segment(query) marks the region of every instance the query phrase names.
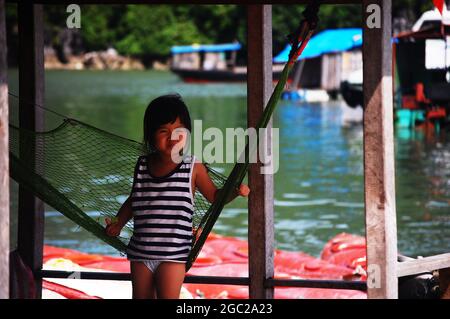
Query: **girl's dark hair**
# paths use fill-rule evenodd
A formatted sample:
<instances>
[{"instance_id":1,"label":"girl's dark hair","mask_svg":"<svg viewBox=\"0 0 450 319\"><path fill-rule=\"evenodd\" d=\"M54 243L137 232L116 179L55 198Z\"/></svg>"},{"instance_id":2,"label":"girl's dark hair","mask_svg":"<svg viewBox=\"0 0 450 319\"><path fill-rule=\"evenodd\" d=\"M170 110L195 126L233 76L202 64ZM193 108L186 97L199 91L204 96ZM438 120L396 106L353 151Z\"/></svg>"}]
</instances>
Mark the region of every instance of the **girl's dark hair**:
<instances>
[{"instance_id":1,"label":"girl's dark hair","mask_svg":"<svg viewBox=\"0 0 450 319\"><path fill-rule=\"evenodd\" d=\"M177 117L179 117L180 121L189 132L191 132L191 119L186 105L179 94L167 94L159 97L151 101L145 112L144 119L144 142L148 151L154 150L153 141L154 135L158 128L162 125L175 122Z\"/></svg>"}]
</instances>

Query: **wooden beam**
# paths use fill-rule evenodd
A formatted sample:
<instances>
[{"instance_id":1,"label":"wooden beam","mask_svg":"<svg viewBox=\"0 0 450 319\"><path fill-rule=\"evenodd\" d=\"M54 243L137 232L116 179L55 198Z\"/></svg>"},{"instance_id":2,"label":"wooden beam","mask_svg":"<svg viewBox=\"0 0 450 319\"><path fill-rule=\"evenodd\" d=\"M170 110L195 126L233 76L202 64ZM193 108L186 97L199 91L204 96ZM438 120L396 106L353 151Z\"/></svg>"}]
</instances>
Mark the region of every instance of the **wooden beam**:
<instances>
[{"instance_id":1,"label":"wooden beam","mask_svg":"<svg viewBox=\"0 0 450 319\"><path fill-rule=\"evenodd\" d=\"M298 279L268 279L266 282L266 286L275 287L288 287L321 288L367 291L366 283L362 281L330 280L326 280L308 279L304 280ZM55 270L43 270L38 274L43 278L61 278L65 279L70 278L76 278L82 280L106 280L131 281L131 273L102 272L84 271L79 272ZM191 283L202 284L210 284L233 285L248 286L250 282L249 277L237 277L205 276L187 275L184 279L184 283L193 284Z\"/></svg>"},{"instance_id":2,"label":"wooden beam","mask_svg":"<svg viewBox=\"0 0 450 319\"><path fill-rule=\"evenodd\" d=\"M368 298L398 298L397 259L397 246L395 192L394 142L393 129L392 63L391 40L391 0L364 0L362 8L363 12L363 80L364 106L364 165L365 187L365 212L368 270Z\"/></svg>"},{"instance_id":3,"label":"wooden beam","mask_svg":"<svg viewBox=\"0 0 450 319\"><path fill-rule=\"evenodd\" d=\"M0 299L9 299L9 261L10 241L9 188L9 159L8 105L7 63L6 23L5 22L5 4L4 0L0 0L0 48L2 48L0 51L0 190L0 218L1 222L0 227Z\"/></svg>"},{"instance_id":4,"label":"wooden beam","mask_svg":"<svg viewBox=\"0 0 450 319\"><path fill-rule=\"evenodd\" d=\"M248 203L249 211L249 258L250 298L256 298L260 299L273 298L273 287L265 287L264 283L267 278L272 278L274 274L274 244L273 221L273 174L261 174L262 165L258 157L258 163L250 164L249 173L249 186L251 190ZM248 127L256 127L266 104L269 99L273 89L272 74L272 13L270 5L248 5L247 9L248 63L247 81ZM267 131L268 143L271 143L271 134L272 122L270 120Z\"/></svg>"},{"instance_id":5,"label":"wooden beam","mask_svg":"<svg viewBox=\"0 0 450 319\"><path fill-rule=\"evenodd\" d=\"M412 275L421 273L426 272L432 272L432 271L446 268L450 268L450 253L443 254L437 255L416 259L408 260L397 264L397 276L400 277Z\"/></svg>"},{"instance_id":6,"label":"wooden beam","mask_svg":"<svg viewBox=\"0 0 450 319\"><path fill-rule=\"evenodd\" d=\"M19 90L20 94L19 107L19 126L34 131L43 130L43 115L41 110L35 107L36 104L44 106L44 67L43 44L43 6L20 2L18 6L19 46ZM42 267L44 228L44 209L43 202L36 198L33 194L23 187L19 185L18 241L18 251L25 264L36 274ZM41 279L36 275L36 297L41 298L42 283ZM34 153L38 151L38 145L25 145L20 147L22 152L27 148L34 148ZM33 158L27 160L33 161Z\"/></svg>"},{"instance_id":7,"label":"wooden beam","mask_svg":"<svg viewBox=\"0 0 450 319\"><path fill-rule=\"evenodd\" d=\"M102 272L96 271L83 271L79 272L56 270L41 270L38 275L43 278L76 278L82 280L108 280L127 281L131 281L131 273ZM249 277L234 277L212 276L203 276L187 275L184 279L184 283L214 284L231 285L236 285L249 286Z\"/></svg>"},{"instance_id":8,"label":"wooden beam","mask_svg":"<svg viewBox=\"0 0 450 319\"><path fill-rule=\"evenodd\" d=\"M365 291L367 290L366 282L362 281L332 280L310 279L268 279L266 285L274 287L294 287L311 288L334 289L356 290Z\"/></svg>"}]
</instances>

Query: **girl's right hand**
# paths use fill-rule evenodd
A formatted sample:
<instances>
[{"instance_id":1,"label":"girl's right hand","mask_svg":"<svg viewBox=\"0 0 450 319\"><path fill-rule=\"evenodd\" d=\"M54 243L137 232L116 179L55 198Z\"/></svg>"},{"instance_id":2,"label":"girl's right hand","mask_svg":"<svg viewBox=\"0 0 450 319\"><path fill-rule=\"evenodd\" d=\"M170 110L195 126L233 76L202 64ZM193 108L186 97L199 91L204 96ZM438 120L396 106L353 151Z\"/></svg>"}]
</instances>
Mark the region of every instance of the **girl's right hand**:
<instances>
[{"instance_id":1,"label":"girl's right hand","mask_svg":"<svg viewBox=\"0 0 450 319\"><path fill-rule=\"evenodd\" d=\"M113 222L110 218L105 218L106 225L106 229L105 230L107 235L113 237L119 236L122 229L122 228L118 222L117 221Z\"/></svg>"}]
</instances>

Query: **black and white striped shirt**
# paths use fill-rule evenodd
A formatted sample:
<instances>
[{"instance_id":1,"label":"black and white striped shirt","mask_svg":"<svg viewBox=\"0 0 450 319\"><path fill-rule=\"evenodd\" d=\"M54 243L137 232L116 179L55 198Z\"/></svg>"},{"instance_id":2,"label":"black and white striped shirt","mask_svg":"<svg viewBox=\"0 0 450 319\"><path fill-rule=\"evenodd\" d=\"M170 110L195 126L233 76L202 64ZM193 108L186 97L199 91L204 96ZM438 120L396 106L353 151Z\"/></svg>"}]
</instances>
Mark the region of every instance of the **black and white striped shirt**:
<instances>
[{"instance_id":1,"label":"black and white striped shirt","mask_svg":"<svg viewBox=\"0 0 450 319\"><path fill-rule=\"evenodd\" d=\"M134 225L134 232L128 245L127 254L128 260L166 260L186 262L191 248L192 240L192 231L193 199L191 185L192 173L195 161L195 156L185 156L182 162L171 172L165 176L161 177L152 176L147 165L149 159L145 156L140 156L135 169L133 186L131 195Z\"/></svg>"}]
</instances>

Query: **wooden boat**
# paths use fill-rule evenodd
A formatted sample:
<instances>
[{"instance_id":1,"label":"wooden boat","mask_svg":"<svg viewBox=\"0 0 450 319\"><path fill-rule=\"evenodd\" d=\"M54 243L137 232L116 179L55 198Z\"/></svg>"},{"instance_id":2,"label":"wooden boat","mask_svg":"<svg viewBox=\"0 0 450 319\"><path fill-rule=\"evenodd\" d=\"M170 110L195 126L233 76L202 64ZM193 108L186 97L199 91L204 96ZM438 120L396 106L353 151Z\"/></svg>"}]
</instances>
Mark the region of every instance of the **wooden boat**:
<instances>
[{"instance_id":1,"label":"wooden boat","mask_svg":"<svg viewBox=\"0 0 450 319\"><path fill-rule=\"evenodd\" d=\"M360 82L352 82L348 80L346 80L341 82L340 88L340 92L346 104L352 108L363 107L363 90L362 81Z\"/></svg>"},{"instance_id":2,"label":"wooden boat","mask_svg":"<svg viewBox=\"0 0 450 319\"><path fill-rule=\"evenodd\" d=\"M202 45L197 44L186 46L175 46L171 48L172 59L171 60L171 71L179 76L183 81L191 83L226 82L245 82L247 79L247 70L246 66L237 66L236 61L237 51L241 50L241 45L235 41L235 43L215 44ZM273 72L273 76L274 80L279 79L283 66L281 65L274 65Z\"/></svg>"},{"instance_id":3,"label":"wooden boat","mask_svg":"<svg viewBox=\"0 0 450 319\"><path fill-rule=\"evenodd\" d=\"M172 68L171 71L179 76L184 81L190 83L197 83L220 82L245 82L247 78L246 68L242 67L240 68L236 68L221 70L215 69L217 70L190 69Z\"/></svg>"}]
</instances>

